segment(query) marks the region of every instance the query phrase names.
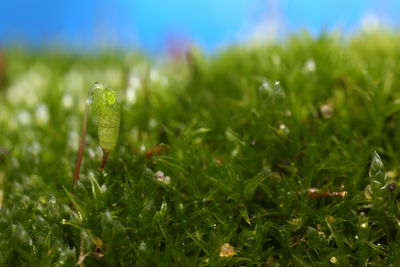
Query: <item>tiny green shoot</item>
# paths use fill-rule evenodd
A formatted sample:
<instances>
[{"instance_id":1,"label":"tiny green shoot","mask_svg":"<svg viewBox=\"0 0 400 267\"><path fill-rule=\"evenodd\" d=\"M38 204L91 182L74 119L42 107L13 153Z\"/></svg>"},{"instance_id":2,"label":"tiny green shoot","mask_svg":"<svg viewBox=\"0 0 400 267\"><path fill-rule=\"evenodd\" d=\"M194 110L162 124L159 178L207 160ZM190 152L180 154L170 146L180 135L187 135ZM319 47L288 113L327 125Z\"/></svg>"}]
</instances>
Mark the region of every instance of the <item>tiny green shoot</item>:
<instances>
[{"instance_id":1,"label":"tiny green shoot","mask_svg":"<svg viewBox=\"0 0 400 267\"><path fill-rule=\"evenodd\" d=\"M85 140L87 132L87 125L89 109L89 105L92 104L97 118L99 143L103 153L103 158L101 163L100 170L104 170L106 165L109 153L115 146L119 135L120 113L120 106L115 91L104 87L101 83L96 82L90 92L85 104L82 126L82 130L80 140L78 154L74 173L73 192L79 177L80 169L83 158Z\"/></svg>"}]
</instances>

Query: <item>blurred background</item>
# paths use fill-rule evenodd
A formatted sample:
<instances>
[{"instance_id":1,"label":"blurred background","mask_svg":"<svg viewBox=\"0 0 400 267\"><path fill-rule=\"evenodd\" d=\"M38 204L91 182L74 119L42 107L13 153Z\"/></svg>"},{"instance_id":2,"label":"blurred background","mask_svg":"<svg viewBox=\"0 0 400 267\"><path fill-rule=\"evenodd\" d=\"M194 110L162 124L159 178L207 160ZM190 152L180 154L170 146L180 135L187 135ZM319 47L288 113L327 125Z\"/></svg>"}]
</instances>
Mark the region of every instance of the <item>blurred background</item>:
<instances>
[{"instance_id":1,"label":"blurred background","mask_svg":"<svg viewBox=\"0 0 400 267\"><path fill-rule=\"evenodd\" d=\"M210 53L229 44L254 40L281 38L290 33L305 29L314 35L327 31L338 30L346 34L365 28L384 26L390 29L400 25L400 1L390 0L327 0L323 1L309 0L143 0L87 0L83 1L75 0L64 1L58 0L2 0L0 7L0 47L20 45L35 48L62 47L71 49L116 48L130 49L140 49L155 54L191 44L195 44Z\"/></svg>"}]
</instances>

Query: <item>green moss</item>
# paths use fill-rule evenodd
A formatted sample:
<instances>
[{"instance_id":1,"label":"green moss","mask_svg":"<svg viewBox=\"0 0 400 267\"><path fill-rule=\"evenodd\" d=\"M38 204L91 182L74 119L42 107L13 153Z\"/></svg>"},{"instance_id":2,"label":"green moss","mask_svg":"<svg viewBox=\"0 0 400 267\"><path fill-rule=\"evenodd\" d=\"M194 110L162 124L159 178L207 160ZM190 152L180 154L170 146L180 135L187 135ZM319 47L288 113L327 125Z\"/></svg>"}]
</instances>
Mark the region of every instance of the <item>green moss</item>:
<instances>
[{"instance_id":1,"label":"green moss","mask_svg":"<svg viewBox=\"0 0 400 267\"><path fill-rule=\"evenodd\" d=\"M291 37L283 43L231 47L210 58L192 50L183 62L178 60L156 65L142 55L107 52L83 56L60 52L5 51L4 77L0 91L0 266L74 266L81 261L87 266L279 266L327 266L335 263L339 266L399 266L400 214L397 189L400 161L400 63L399 34L363 33L344 40L334 35L325 34L315 39L305 34ZM120 105L114 92L102 88L96 91L92 111L89 122L85 156L75 194L70 193L84 103L93 81L99 81L119 93ZM98 154L97 123L108 129L111 120L113 132L100 133L100 146L113 147L105 172L97 170L102 156ZM118 106L121 118L119 143L115 144L115 129ZM220 257L222 245L229 250L221 254L234 257Z\"/></svg>"}]
</instances>

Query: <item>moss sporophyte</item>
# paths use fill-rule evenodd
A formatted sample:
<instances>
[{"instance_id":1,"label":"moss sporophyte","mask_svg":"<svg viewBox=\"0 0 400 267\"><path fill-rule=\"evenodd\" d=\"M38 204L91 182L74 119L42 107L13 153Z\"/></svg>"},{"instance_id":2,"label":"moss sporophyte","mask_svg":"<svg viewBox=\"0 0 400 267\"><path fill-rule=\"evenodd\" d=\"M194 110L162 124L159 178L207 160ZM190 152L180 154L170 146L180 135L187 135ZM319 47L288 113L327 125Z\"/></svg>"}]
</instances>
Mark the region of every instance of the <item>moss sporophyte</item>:
<instances>
[{"instance_id":1,"label":"moss sporophyte","mask_svg":"<svg viewBox=\"0 0 400 267\"><path fill-rule=\"evenodd\" d=\"M136 52L110 51L80 54L58 51L29 51L10 49L4 51L4 78L0 86L0 266L265 266L400 266L400 74L399 33L388 34L380 29L376 33L364 32L343 38L336 34L324 33L317 37L300 34L278 43L236 46L212 55L192 54L190 60L156 61ZM82 165L82 174L76 169L75 193L71 193L71 158ZM102 154L100 146L110 153L103 173L99 171ZM118 101L120 101L120 130L118 126ZM285 96L274 85L278 80ZM92 86L97 79L104 84Z\"/></svg>"},{"instance_id":2,"label":"moss sporophyte","mask_svg":"<svg viewBox=\"0 0 400 267\"><path fill-rule=\"evenodd\" d=\"M120 106L115 91L109 88L105 88L102 84L96 82L90 91L85 106L82 126L82 130L79 147L74 176L73 190L74 190L79 176L80 168L83 157L84 147L87 130L87 122L89 109L89 105L93 105L93 109L97 117L98 129L98 135L100 147L102 148L103 154L103 158L101 163L100 170L104 169L106 165L109 153L115 146L119 135L120 115Z\"/></svg>"}]
</instances>

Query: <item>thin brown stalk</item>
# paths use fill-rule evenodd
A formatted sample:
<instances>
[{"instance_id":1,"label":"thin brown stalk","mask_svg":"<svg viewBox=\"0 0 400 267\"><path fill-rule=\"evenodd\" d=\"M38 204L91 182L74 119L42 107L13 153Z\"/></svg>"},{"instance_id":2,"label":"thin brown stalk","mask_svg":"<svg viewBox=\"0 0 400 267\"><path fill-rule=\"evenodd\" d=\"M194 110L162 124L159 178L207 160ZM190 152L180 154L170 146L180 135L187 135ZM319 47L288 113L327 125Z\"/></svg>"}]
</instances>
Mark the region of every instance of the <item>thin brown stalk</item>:
<instances>
[{"instance_id":1,"label":"thin brown stalk","mask_svg":"<svg viewBox=\"0 0 400 267\"><path fill-rule=\"evenodd\" d=\"M100 170L103 171L106 165L109 153L109 151L105 149L101 149L103 150L103 156L101 164Z\"/></svg>"},{"instance_id":2,"label":"thin brown stalk","mask_svg":"<svg viewBox=\"0 0 400 267\"><path fill-rule=\"evenodd\" d=\"M87 132L87 124L88 116L89 104L90 103L86 102L84 110L84 113L82 125L82 129L79 146L78 154L75 167L73 184L72 188L72 192L75 192L76 185L79 178L79 176L81 165L83 158L84 149L85 145L85 141Z\"/></svg>"}]
</instances>

